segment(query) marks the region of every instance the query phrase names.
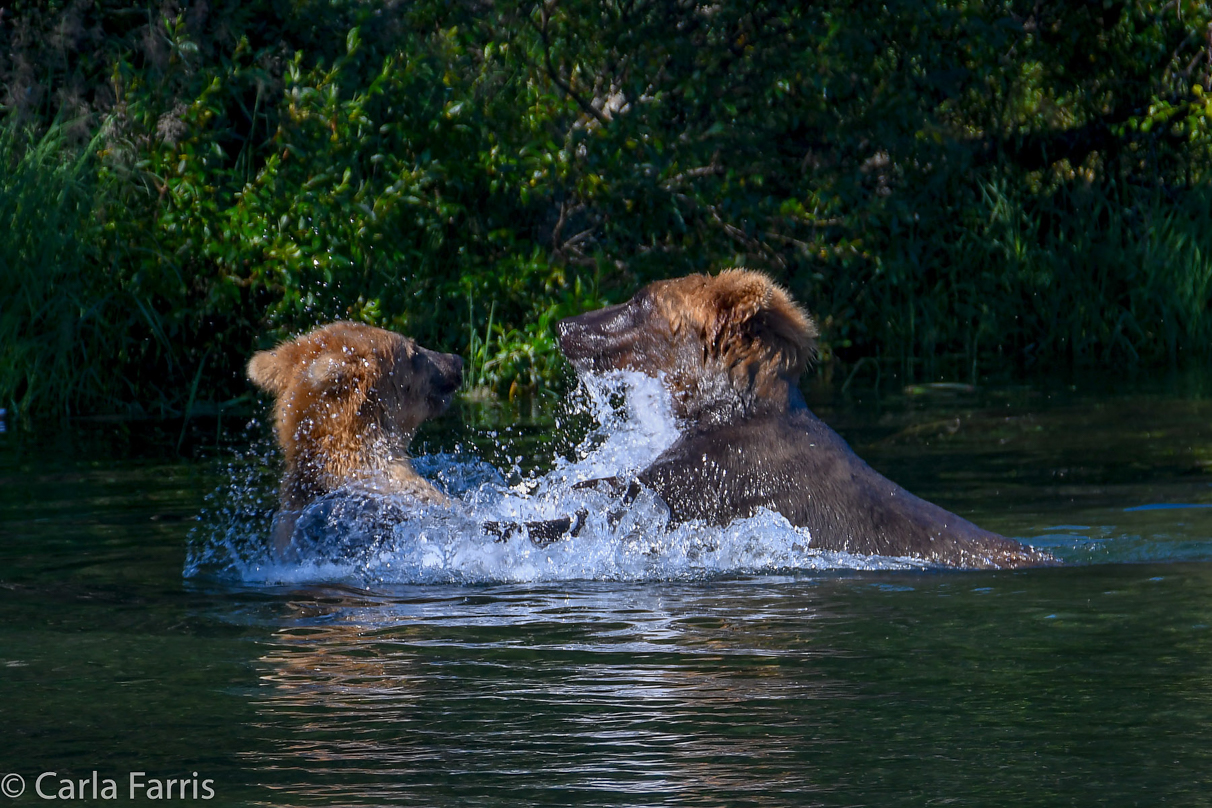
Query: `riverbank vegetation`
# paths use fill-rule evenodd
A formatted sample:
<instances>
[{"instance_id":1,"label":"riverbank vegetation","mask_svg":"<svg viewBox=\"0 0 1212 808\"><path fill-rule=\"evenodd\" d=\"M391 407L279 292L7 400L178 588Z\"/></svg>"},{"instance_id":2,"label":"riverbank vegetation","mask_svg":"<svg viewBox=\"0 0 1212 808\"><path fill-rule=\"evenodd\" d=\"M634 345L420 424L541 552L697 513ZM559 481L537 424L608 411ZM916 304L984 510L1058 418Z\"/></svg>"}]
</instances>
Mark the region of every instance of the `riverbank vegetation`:
<instances>
[{"instance_id":1,"label":"riverbank vegetation","mask_svg":"<svg viewBox=\"0 0 1212 808\"><path fill-rule=\"evenodd\" d=\"M393 328L468 359L468 386L508 394L558 387L563 370L550 326L559 317L624 298L649 279L740 265L766 270L789 288L821 321L826 367L968 381L995 368L1093 364L1180 363L1207 356L1212 341L1211 10L1197 2L986 3L948 2L691 4L671 1L509 3L234 0L130 2L114 0L18 0L0 13L0 75L4 83L0 185L0 404L31 414L106 412L177 414L222 406L249 394L241 368L252 351L328 319L351 318Z\"/></svg>"}]
</instances>

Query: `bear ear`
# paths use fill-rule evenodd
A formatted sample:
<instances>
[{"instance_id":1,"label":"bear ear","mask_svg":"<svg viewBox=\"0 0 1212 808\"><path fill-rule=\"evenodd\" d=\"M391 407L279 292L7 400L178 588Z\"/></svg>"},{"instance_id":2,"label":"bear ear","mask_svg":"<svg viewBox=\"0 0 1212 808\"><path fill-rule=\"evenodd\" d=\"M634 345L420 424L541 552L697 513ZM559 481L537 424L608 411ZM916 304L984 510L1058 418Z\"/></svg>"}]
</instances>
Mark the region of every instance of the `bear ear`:
<instances>
[{"instance_id":1,"label":"bear ear","mask_svg":"<svg viewBox=\"0 0 1212 808\"><path fill-rule=\"evenodd\" d=\"M277 349L257 352L250 361L247 368L248 378L256 385L265 391L280 395L286 390L290 377L290 369L294 366L293 357L286 357L292 345L283 345Z\"/></svg>"},{"instance_id":2,"label":"bear ear","mask_svg":"<svg viewBox=\"0 0 1212 808\"><path fill-rule=\"evenodd\" d=\"M817 329L811 317L798 306L786 291L761 273L743 269L730 269L722 272L713 279L714 320L708 325L708 339L714 343L728 332L746 331L777 352L785 369L800 373L815 356Z\"/></svg>"},{"instance_id":3,"label":"bear ear","mask_svg":"<svg viewBox=\"0 0 1212 808\"><path fill-rule=\"evenodd\" d=\"M722 272L713 279L711 285L713 309L713 320L708 326L709 337L713 342L723 332L732 327L743 325L759 314L769 303L773 285L767 277L759 273L741 269L730 269Z\"/></svg>"},{"instance_id":4,"label":"bear ear","mask_svg":"<svg viewBox=\"0 0 1212 808\"><path fill-rule=\"evenodd\" d=\"M755 330L761 338L775 346L781 356L785 368L796 374L802 373L817 356L817 339L819 332L813 319L780 287L775 286L768 305L755 319Z\"/></svg>"}]
</instances>

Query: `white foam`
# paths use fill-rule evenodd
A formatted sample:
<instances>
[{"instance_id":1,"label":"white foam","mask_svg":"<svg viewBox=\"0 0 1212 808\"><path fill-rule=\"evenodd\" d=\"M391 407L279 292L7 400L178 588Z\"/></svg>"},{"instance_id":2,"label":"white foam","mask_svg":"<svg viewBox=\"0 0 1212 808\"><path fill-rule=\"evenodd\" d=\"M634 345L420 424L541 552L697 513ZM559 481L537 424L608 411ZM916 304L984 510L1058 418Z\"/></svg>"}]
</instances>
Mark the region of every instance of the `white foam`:
<instances>
[{"instance_id":1,"label":"white foam","mask_svg":"<svg viewBox=\"0 0 1212 808\"><path fill-rule=\"evenodd\" d=\"M793 527L779 514L765 511L722 528L693 522L670 526L667 506L645 489L631 502L601 490L574 488L577 482L608 477L628 478L647 466L678 437L678 428L660 381L635 373L617 374L582 385L574 405L586 408L598 425L577 448L572 459L556 458L547 474L509 486L501 474L483 461L454 455L432 455L416 459L417 469L443 487L453 500L449 507L429 506L364 492L337 492L306 510L296 531L297 561L283 562L269 557L266 520L235 519L213 531L211 537L191 547L185 575L217 574L255 583L322 581L412 583L544 582L566 580L696 580L734 574L754 574L827 569L879 569L921 567L921 562L816 551L806 530ZM518 523L556 519L580 512L586 516L579 532L541 548L520 532L505 541L484 530L487 522Z\"/></svg>"}]
</instances>

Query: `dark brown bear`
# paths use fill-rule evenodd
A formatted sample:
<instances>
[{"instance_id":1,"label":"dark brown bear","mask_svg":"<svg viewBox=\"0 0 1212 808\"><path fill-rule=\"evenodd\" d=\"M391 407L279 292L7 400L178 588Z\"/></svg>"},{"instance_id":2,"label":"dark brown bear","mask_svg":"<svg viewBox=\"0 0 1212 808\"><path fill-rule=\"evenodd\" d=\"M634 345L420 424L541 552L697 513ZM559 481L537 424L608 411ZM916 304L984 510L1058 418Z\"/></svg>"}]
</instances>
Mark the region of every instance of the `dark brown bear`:
<instances>
[{"instance_id":1,"label":"dark brown bear","mask_svg":"<svg viewBox=\"0 0 1212 808\"><path fill-rule=\"evenodd\" d=\"M697 275L649 284L628 302L561 321L557 327L562 351L579 370L595 373L626 369L662 376L684 433L637 478L663 498L676 521L701 520L721 526L765 508L781 513L792 525L809 529L812 548L868 555L911 557L942 565L971 568L1008 568L1054 563L1050 556L991 532L914 495L879 474L856 455L845 441L805 407L797 380L815 354L816 326L783 290L759 272L730 269L715 276Z\"/></svg>"},{"instance_id":2,"label":"dark brown bear","mask_svg":"<svg viewBox=\"0 0 1212 808\"><path fill-rule=\"evenodd\" d=\"M430 351L399 334L355 322L335 322L252 357L247 372L252 382L275 396L276 437L285 457L285 471L280 494L281 508L274 527L273 545L280 556L288 548L297 517L308 504L325 494L349 486L385 493L410 495L419 501L445 503L447 498L413 469L406 452L419 424L445 410L461 381L462 361L458 356Z\"/></svg>"}]
</instances>

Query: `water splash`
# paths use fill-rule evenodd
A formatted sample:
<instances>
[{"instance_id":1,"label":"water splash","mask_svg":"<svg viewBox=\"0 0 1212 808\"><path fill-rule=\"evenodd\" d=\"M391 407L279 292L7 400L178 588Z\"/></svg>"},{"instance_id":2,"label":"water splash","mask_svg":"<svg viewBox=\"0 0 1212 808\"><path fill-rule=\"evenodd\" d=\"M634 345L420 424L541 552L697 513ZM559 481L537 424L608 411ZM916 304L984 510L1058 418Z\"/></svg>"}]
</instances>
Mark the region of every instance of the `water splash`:
<instances>
[{"instance_id":1,"label":"water splash","mask_svg":"<svg viewBox=\"0 0 1212 808\"><path fill-rule=\"evenodd\" d=\"M233 452L226 464L226 483L206 496L204 507L199 516L199 523L190 533L184 574L186 578L206 574L214 574L226 577L239 576L241 570L268 557L268 539L277 502L278 459L271 439L266 436L258 437L260 424L254 420L247 425L245 430L250 436L246 448Z\"/></svg>"},{"instance_id":2,"label":"water splash","mask_svg":"<svg viewBox=\"0 0 1212 808\"><path fill-rule=\"evenodd\" d=\"M250 496L244 489L261 485L262 468L245 469L233 477L233 489L208 540L195 541L186 564L185 576L216 575L254 583L340 581L363 585L377 583L482 583L575 580L698 580L728 575L831 569L897 569L922 566L920 562L812 550L808 531L791 526L780 514L765 511L722 528L693 522L671 526L668 507L646 489L631 501L601 490L575 488L578 482L607 477L628 478L648 466L680 433L661 382L639 373L615 374L584 383L568 406L585 410L597 424L569 457L554 458L547 473L510 482L488 463L457 453L417 457L415 467L451 496L451 506L426 506L396 497L357 491L339 491L312 504L301 517L295 533L296 561L275 560L268 551L265 497ZM556 519L580 512L585 515L578 533L541 548L520 532L505 541L485 530L488 522L520 523ZM242 513L240 503L255 503L255 514Z\"/></svg>"}]
</instances>

